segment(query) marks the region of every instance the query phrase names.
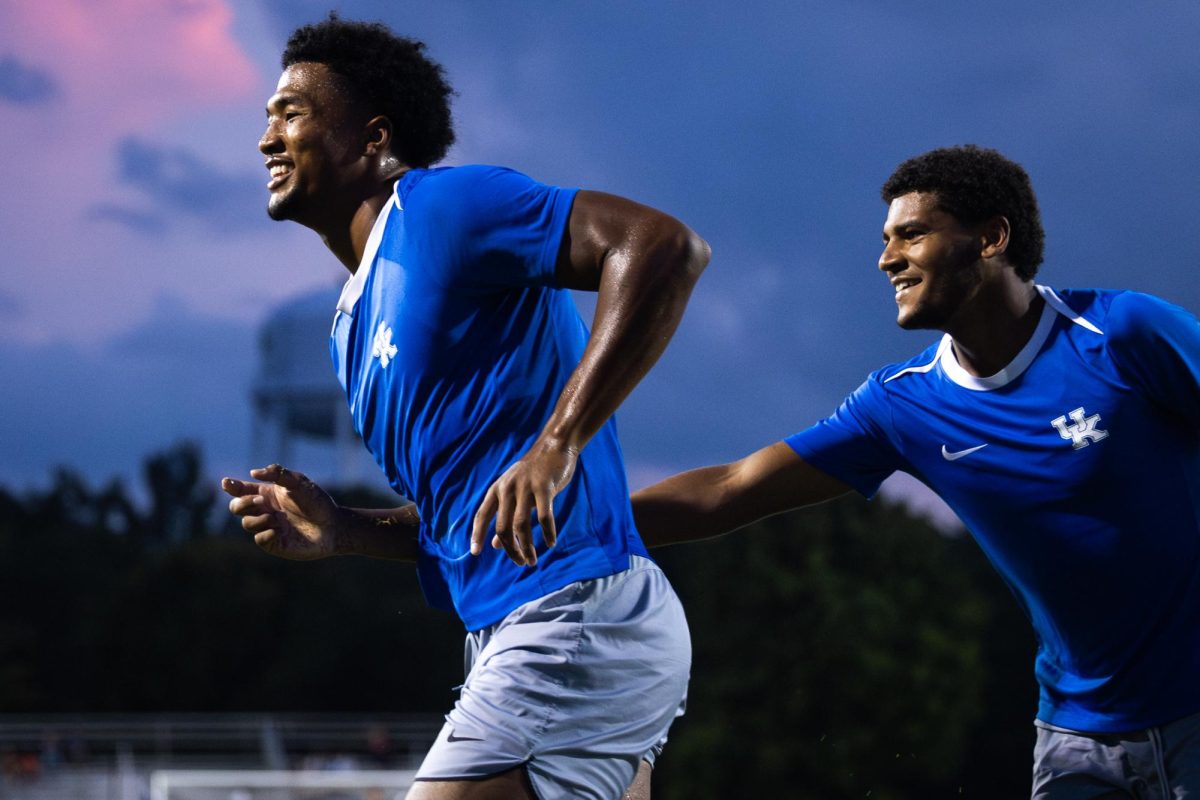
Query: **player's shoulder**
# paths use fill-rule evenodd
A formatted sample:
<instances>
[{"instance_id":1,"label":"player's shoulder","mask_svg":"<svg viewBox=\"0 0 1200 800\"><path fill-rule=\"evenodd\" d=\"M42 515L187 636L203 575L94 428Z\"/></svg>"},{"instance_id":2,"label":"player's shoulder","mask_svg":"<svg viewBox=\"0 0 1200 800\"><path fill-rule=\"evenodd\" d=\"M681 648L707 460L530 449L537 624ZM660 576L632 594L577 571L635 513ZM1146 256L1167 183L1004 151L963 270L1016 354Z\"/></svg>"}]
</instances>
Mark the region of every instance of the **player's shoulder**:
<instances>
[{"instance_id":1,"label":"player's shoulder","mask_svg":"<svg viewBox=\"0 0 1200 800\"><path fill-rule=\"evenodd\" d=\"M1107 321L1114 337L1127 336L1156 325L1185 312L1182 308L1154 295L1132 290L1115 293L1110 303Z\"/></svg>"},{"instance_id":2,"label":"player's shoulder","mask_svg":"<svg viewBox=\"0 0 1200 800\"><path fill-rule=\"evenodd\" d=\"M913 357L905 361L888 364L870 373L865 384L883 390L892 390L898 386L917 381L933 372L949 340L947 336L943 336Z\"/></svg>"},{"instance_id":3,"label":"player's shoulder","mask_svg":"<svg viewBox=\"0 0 1200 800\"><path fill-rule=\"evenodd\" d=\"M1094 288L1054 288L1039 285L1038 289L1043 298L1053 306L1059 313L1077 320L1084 320L1103 330L1109 319L1115 301L1127 294L1136 294L1127 290Z\"/></svg>"},{"instance_id":4,"label":"player's shoulder","mask_svg":"<svg viewBox=\"0 0 1200 800\"><path fill-rule=\"evenodd\" d=\"M402 177L397 185L397 193L403 207L408 208L411 203L428 203L443 199L470 200L475 192L493 192L504 189L506 185L531 182L529 177L508 167L479 164L448 166L411 170Z\"/></svg>"},{"instance_id":5,"label":"player's shoulder","mask_svg":"<svg viewBox=\"0 0 1200 800\"><path fill-rule=\"evenodd\" d=\"M1092 321L1111 342L1121 342L1137 337L1159 324L1184 312L1181 308L1155 295L1127 289L1060 289L1053 292L1061 301L1082 318Z\"/></svg>"},{"instance_id":6,"label":"player's shoulder","mask_svg":"<svg viewBox=\"0 0 1200 800\"><path fill-rule=\"evenodd\" d=\"M464 225L468 228L493 215L534 186L539 185L526 175L507 167L477 164L413 170L405 174L396 185L396 194L399 206L405 211L412 225L421 219L442 229L456 229Z\"/></svg>"}]
</instances>

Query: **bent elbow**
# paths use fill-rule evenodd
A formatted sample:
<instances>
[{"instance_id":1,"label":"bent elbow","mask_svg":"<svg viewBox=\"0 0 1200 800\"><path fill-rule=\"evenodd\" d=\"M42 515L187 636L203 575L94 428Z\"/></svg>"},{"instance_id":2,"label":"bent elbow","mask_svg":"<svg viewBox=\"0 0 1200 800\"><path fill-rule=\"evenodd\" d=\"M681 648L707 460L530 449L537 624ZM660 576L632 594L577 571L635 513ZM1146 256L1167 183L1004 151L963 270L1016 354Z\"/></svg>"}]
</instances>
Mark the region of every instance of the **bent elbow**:
<instances>
[{"instance_id":1,"label":"bent elbow","mask_svg":"<svg viewBox=\"0 0 1200 800\"><path fill-rule=\"evenodd\" d=\"M705 240L684 224L679 223L671 238L672 257L668 261L675 266L676 273L688 283L693 284L698 280L711 259L711 248Z\"/></svg>"},{"instance_id":2,"label":"bent elbow","mask_svg":"<svg viewBox=\"0 0 1200 800\"><path fill-rule=\"evenodd\" d=\"M687 262L694 279L698 279L711 260L712 251L708 242L693 231L688 229L688 252Z\"/></svg>"},{"instance_id":3,"label":"bent elbow","mask_svg":"<svg viewBox=\"0 0 1200 800\"><path fill-rule=\"evenodd\" d=\"M685 224L665 214L657 213L647 219L648 224L630 228L622 245L610 251L605 260L605 271L616 268L611 274L662 287L669 287L686 292L690 291L710 261L711 249L706 241Z\"/></svg>"}]
</instances>

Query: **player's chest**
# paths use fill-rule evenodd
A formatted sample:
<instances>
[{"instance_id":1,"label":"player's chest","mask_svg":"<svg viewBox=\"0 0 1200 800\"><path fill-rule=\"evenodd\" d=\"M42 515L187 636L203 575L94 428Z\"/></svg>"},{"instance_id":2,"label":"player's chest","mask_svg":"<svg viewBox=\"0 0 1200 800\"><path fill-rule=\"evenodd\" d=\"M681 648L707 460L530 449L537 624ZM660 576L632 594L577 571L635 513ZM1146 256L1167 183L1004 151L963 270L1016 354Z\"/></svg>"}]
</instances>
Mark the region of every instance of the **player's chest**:
<instances>
[{"instance_id":1,"label":"player's chest","mask_svg":"<svg viewBox=\"0 0 1200 800\"><path fill-rule=\"evenodd\" d=\"M399 381L436 373L459 353L481 311L481 303L475 298L451 291L421 270L406 268L396 262L380 259L374 266L371 278L355 310L347 337L347 358L351 372L357 377L357 391L369 392Z\"/></svg>"},{"instance_id":2,"label":"player's chest","mask_svg":"<svg viewBox=\"0 0 1200 800\"><path fill-rule=\"evenodd\" d=\"M898 433L903 456L943 492L995 493L1011 497L1015 491L1076 493L1082 487L1109 486L1133 460L1142 458L1146 444L1161 440L1170 433L1144 399L1119 382L1103 376L1059 375L1052 380L1010 391L986 392L956 392L938 402L913 398L907 415L910 422Z\"/></svg>"}]
</instances>

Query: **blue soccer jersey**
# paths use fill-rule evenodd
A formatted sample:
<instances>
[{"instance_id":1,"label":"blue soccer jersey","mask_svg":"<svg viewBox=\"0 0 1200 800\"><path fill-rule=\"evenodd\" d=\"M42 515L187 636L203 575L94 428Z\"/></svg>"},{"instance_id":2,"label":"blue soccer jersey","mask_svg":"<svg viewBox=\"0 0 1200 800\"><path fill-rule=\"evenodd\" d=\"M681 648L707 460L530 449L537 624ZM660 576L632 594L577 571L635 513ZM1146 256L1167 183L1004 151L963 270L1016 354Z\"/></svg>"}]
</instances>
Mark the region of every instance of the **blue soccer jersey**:
<instances>
[{"instance_id":1,"label":"blue soccer jersey","mask_svg":"<svg viewBox=\"0 0 1200 800\"><path fill-rule=\"evenodd\" d=\"M519 567L488 545L477 558L468 553L473 518L489 486L533 445L584 350L588 333L567 290L555 287L555 267L575 192L540 184L518 173L497 167L467 166L406 172L373 227L359 268L345 286L336 313L330 345L336 371L347 394L354 425L396 491L414 500L420 513L418 573L427 599L432 606L457 611L469 631L491 625L520 605L574 581L603 577L628 568L630 554L646 555L634 525L614 420L609 420L581 452L573 479L554 500L558 545L547 549L539 526L533 528L539 560L536 568Z\"/></svg>"},{"instance_id":2,"label":"blue soccer jersey","mask_svg":"<svg viewBox=\"0 0 1200 800\"><path fill-rule=\"evenodd\" d=\"M1132 292L1037 289L1046 302L1033 338L1007 368L987 379L971 376L957 363L949 336L911 361L877 371L828 418L786 440L803 459L870 497L891 472L902 469L926 483L958 513L1027 611L1039 640L1035 671L1041 690L1038 719L1053 725L1089 733L1129 731L1157 725L1200 710L1200 324L1192 315L1154 297Z\"/></svg>"}]
</instances>

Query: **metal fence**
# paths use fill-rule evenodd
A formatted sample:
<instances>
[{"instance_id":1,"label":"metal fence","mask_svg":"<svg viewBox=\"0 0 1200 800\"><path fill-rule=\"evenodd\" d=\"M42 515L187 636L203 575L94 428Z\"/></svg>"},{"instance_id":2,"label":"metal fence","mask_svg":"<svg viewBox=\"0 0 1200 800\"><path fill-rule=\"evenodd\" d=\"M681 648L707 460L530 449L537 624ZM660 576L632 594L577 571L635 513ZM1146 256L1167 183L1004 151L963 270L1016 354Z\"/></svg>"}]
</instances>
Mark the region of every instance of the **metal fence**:
<instances>
[{"instance_id":1,"label":"metal fence","mask_svg":"<svg viewBox=\"0 0 1200 800\"><path fill-rule=\"evenodd\" d=\"M145 800L149 795L151 773L167 770L257 770L321 772L404 771L415 769L443 724L438 715L260 714L110 715L0 715L0 797L4 800L34 800L72 798L83 800Z\"/></svg>"}]
</instances>

